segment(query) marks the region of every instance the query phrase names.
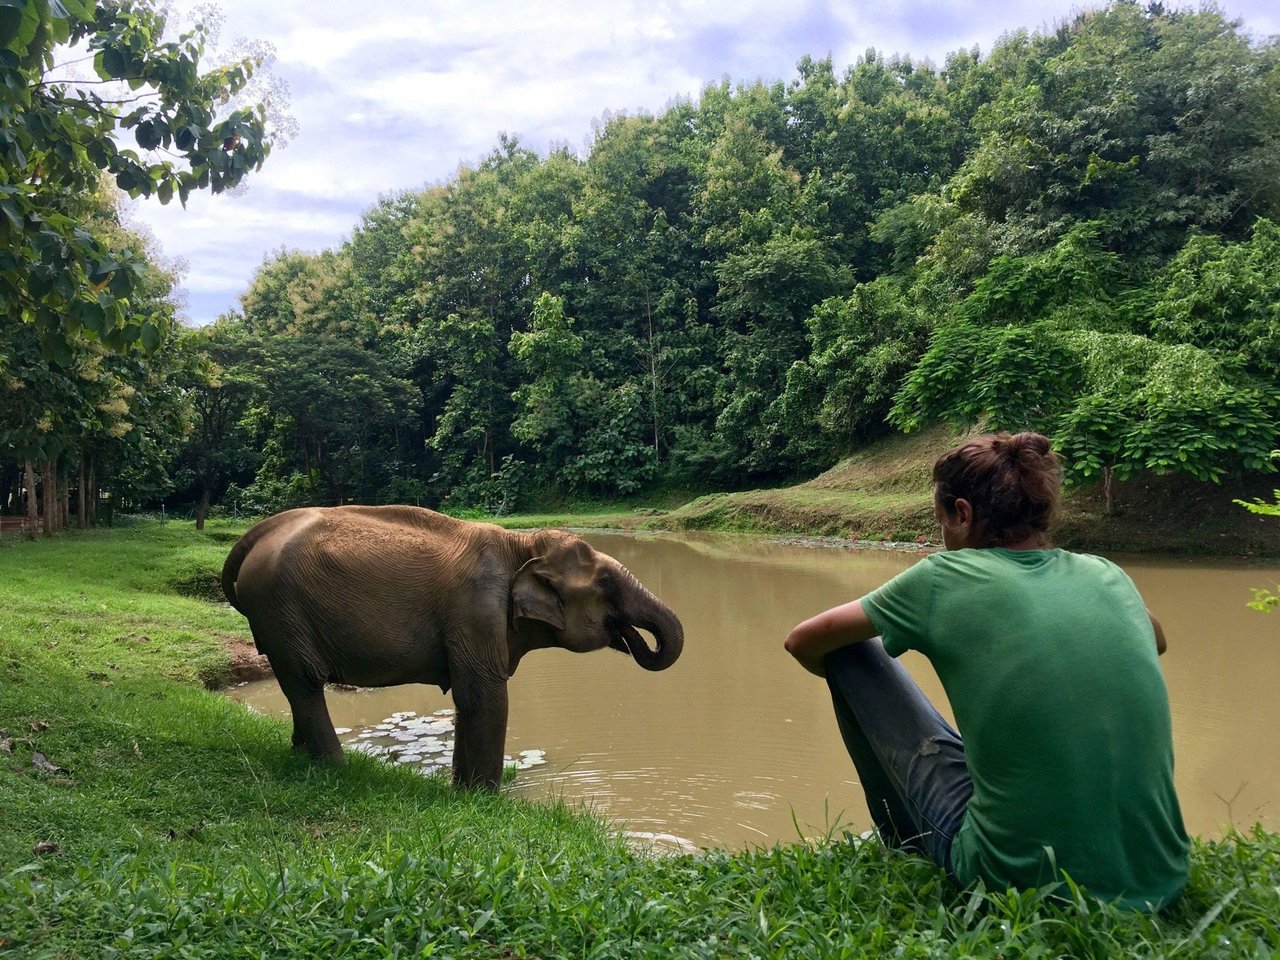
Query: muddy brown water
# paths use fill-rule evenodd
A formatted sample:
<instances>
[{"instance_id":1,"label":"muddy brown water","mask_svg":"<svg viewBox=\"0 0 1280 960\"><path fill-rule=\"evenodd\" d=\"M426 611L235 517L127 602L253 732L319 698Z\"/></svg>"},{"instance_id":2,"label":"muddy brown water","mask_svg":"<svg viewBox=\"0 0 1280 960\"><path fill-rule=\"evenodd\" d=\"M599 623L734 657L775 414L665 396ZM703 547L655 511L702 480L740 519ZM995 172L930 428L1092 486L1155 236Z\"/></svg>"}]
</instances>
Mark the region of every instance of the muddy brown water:
<instances>
[{"instance_id":1,"label":"muddy brown water","mask_svg":"<svg viewBox=\"0 0 1280 960\"><path fill-rule=\"evenodd\" d=\"M530 653L511 682L507 754L545 750L545 764L519 771L511 791L532 798L558 797L586 807L629 831L679 838L694 846L741 848L870 827L853 768L840 743L824 684L795 665L781 647L790 626L826 607L858 597L916 561L918 553L812 547L755 538L709 535L650 537L588 532L591 544L617 558L677 611L687 631L684 655L668 672L646 673L624 655L606 650L582 656L555 649ZM1161 659L1172 701L1178 791L1189 831L1208 837L1260 822L1272 830L1280 828L1280 615L1247 609L1253 589L1280 581L1280 568L1115 557L1133 578L1169 636L1169 652ZM412 685L374 690L328 691L330 710L348 745L395 713L431 714L453 705L438 688ZM273 679L232 688L231 695L262 712L286 718L289 710ZM950 720L946 698L926 659L909 652L902 661Z\"/></svg>"}]
</instances>

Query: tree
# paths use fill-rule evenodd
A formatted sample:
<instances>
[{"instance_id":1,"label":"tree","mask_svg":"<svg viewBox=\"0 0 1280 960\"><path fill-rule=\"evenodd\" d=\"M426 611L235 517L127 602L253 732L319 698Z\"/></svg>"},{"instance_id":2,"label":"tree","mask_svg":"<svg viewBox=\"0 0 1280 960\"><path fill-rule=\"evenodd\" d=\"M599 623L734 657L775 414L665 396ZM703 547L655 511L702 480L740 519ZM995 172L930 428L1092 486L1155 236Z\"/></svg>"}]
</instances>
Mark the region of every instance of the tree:
<instances>
[{"instance_id":1,"label":"tree","mask_svg":"<svg viewBox=\"0 0 1280 960\"><path fill-rule=\"evenodd\" d=\"M719 263L720 296L714 312L729 320L723 348L727 373L719 394L723 404L715 428L733 452L733 465L758 475L784 473L783 452L786 446L779 398L784 393L787 371L805 356L804 323L814 305L838 293L848 277L837 267L826 243L810 228L796 227L786 233L772 232L763 242L747 244Z\"/></svg>"},{"instance_id":2,"label":"tree","mask_svg":"<svg viewBox=\"0 0 1280 960\"><path fill-rule=\"evenodd\" d=\"M1073 15L1051 31L1031 37L1016 34L997 45L986 66L998 79L993 99L976 110L974 124L979 141L947 188L962 211L1003 226L1006 253L1027 253L1043 247L1080 220L1101 223L1103 244L1154 266L1181 246L1190 227L1241 237L1257 216L1272 216L1280 201L1280 64L1275 43L1253 44L1238 22L1227 21L1213 6L1195 12L1121 2Z\"/></svg>"},{"instance_id":3,"label":"tree","mask_svg":"<svg viewBox=\"0 0 1280 960\"><path fill-rule=\"evenodd\" d=\"M288 499L295 494L304 502L341 501L355 497L368 499L390 479L384 466L388 450L395 451L394 438L399 428L411 425L417 414L413 386L396 375L385 360L369 350L325 336L276 336L255 345L247 362L265 385L263 393L245 414L246 425L264 453L251 492L261 507L278 509L299 504Z\"/></svg>"},{"instance_id":4,"label":"tree","mask_svg":"<svg viewBox=\"0 0 1280 960\"><path fill-rule=\"evenodd\" d=\"M513 436L537 450L539 472L551 478L556 477L580 447L582 434L588 430L590 423L580 402L582 374L580 361L584 342L573 330L573 319L565 316L563 300L544 292L536 299L530 330L513 332L508 347L526 377L513 396L519 411L511 426Z\"/></svg>"},{"instance_id":5,"label":"tree","mask_svg":"<svg viewBox=\"0 0 1280 960\"><path fill-rule=\"evenodd\" d=\"M870 50L840 75L829 60L802 59L793 83L714 84L658 114L608 116L597 125L586 157L559 146L541 157L504 134L490 154L438 187L379 199L341 249L310 254L283 251L263 265L242 305L271 381L245 415L263 455L256 487L276 503L396 491L436 503L509 505L530 473L543 489L620 493L657 481L696 484L770 481L824 466L894 424L908 429L928 417L1044 429L1072 454L1071 480L1112 482L1140 470L1175 470L1210 480L1261 464L1260 446L1275 442L1280 277L1280 44L1251 38L1216 10L1188 11L1118 2L1074 15L1046 31L1007 33L984 58L976 49L952 53L942 67ZM317 368L345 377L355 364L329 356L336 342L379 368L367 376L412 382L392 413L371 393L370 429L355 437L334 412L357 399L317 382Z\"/></svg>"},{"instance_id":6,"label":"tree","mask_svg":"<svg viewBox=\"0 0 1280 960\"><path fill-rule=\"evenodd\" d=\"M514 394L521 411L512 424L512 434L536 451L539 471L548 487L560 486L574 492L631 494L652 478L654 465L651 449L646 441L644 408L647 398L636 382L627 379L612 387L582 369L583 339L572 331L573 319L564 317L562 301L546 292L536 299L531 331L513 333L509 349L529 378Z\"/></svg>"},{"instance_id":7,"label":"tree","mask_svg":"<svg viewBox=\"0 0 1280 960\"><path fill-rule=\"evenodd\" d=\"M908 305L899 287L888 277L866 284L860 284L848 298L833 298L818 305L808 320L810 356L793 364L787 375L786 389L781 399L789 457L806 469L825 469L841 455L889 431L886 419L899 384L919 359L927 344L929 325L919 310Z\"/></svg>"},{"instance_id":8,"label":"tree","mask_svg":"<svg viewBox=\"0 0 1280 960\"><path fill-rule=\"evenodd\" d=\"M370 345L378 333L378 321L367 308L364 287L346 251L323 251L318 254L282 250L265 259L241 300L244 326L251 333L261 336L280 334L328 335L361 345Z\"/></svg>"},{"instance_id":9,"label":"tree","mask_svg":"<svg viewBox=\"0 0 1280 960\"><path fill-rule=\"evenodd\" d=\"M1229 242L1212 235L1194 235L1172 260L1155 285L1158 293L1151 308L1151 330L1154 338L1165 343L1190 343L1237 361L1258 378L1274 380L1280 370L1280 227L1268 219L1259 219L1248 241Z\"/></svg>"},{"instance_id":10,"label":"tree","mask_svg":"<svg viewBox=\"0 0 1280 960\"><path fill-rule=\"evenodd\" d=\"M707 311L714 290L692 223L698 160L689 148L693 107L678 103L662 116L613 117L597 133L572 210L561 229L564 278L556 288L557 275L536 275L545 288L562 291L584 343L584 365L599 382L599 388L645 397L642 410L621 404L643 420L648 472L677 458L677 431L681 422L709 421L715 414L714 389L693 388L689 382L708 369L718 371ZM593 417L585 427L607 429L615 436L638 437L631 424L617 431ZM629 439L619 463L635 460Z\"/></svg>"},{"instance_id":11,"label":"tree","mask_svg":"<svg viewBox=\"0 0 1280 960\"><path fill-rule=\"evenodd\" d=\"M159 346L168 322L162 314L139 316L129 303L142 281L144 262L134 251L117 246L78 215L80 194L94 189L103 171L128 195L186 200L192 191L207 188L216 193L234 186L264 161L273 142L263 106L228 108L232 97L247 84L260 59L252 58L202 74L200 67L207 32L202 23L173 42L161 42L166 20L157 0L6 0L0 11L0 204L0 291L11 318L36 324L46 356L68 363L71 339L82 334L101 339L112 350L140 342L147 350ZM54 50L81 45L91 53L97 81L82 81L58 76ZM129 134L143 153L117 142Z\"/></svg>"},{"instance_id":12,"label":"tree","mask_svg":"<svg viewBox=\"0 0 1280 960\"><path fill-rule=\"evenodd\" d=\"M7 373L0 385L0 460L24 465L29 528L34 532L36 514L43 513L45 532L53 533L68 524L70 489L78 490L80 526L95 525L99 489L118 497L162 493L168 481L164 467L170 447L185 431L185 406L171 374L172 355L164 340L150 352L116 352L97 339L76 338L67 344L60 363L49 363L42 354L39 331L34 324L11 321L0 326L0 365ZM122 226L117 208L118 191L106 184L78 199L80 220L115 248L135 250L139 269L137 283L127 305L127 315L136 321L153 316L167 326L172 312L171 292L177 277L163 265L145 237ZM37 484L43 505L37 504Z\"/></svg>"},{"instance_id":13,"label":"tree","mask_svg":"<svg viewBox=\"0 0 1280 960\"><path fill-rule=\"evenodd\" d=\"M537 156L505 136L495 150L475 169L464 169L453 183L427 192L405 230L414 258L411 351L416 357L414 366L429 378L418 381L426 405L424 416L437 469L432 481L449 496L465 500L487 486L505 458L516 451L509 433L517 379L507 347L512 333L528 326L534 292L526 263L525 234L514 209L524 179L537 166Z\"/></svg>"},{"instance_id":14,"label":"tree","mask_svg":"<svg viewBox=\"0 0 1280 960\"><path fill-rule=\"evenodd\" d=\"M1218 481L1230 470L1269 470L1269 453L1277 440L1276 398L1204 350L1186 344L1167 346L1137 335L1060 329L1044 322L1028 327L979 327L955 322L936 330L924 357L907 378L889 419L908 432L929 419L942 419L965 428L984 420L992 429L1035 429L1051 436L1066 462L1068 480L1075 482L1103 481L1109 513L1113 508L1112 483L1144 470L1186 473L1200 480Z\"/></svg>"},{"instance_id":15,"label":"tree","mask_svg":"<svg viewBox=\"0 0 1280 960\"><path fill-rule=\"evenodd\" d=\"M180 338L179 344L182 360L178 370L179 382L191 407L192 428L182 447L181 455L184 466L191 472L198 489L195 523L197 530L202 530L212 500L221 493L232 476L250 467L256 458L243 423L250 405L264 394L265 386L253 363L254 345L239 324L224 320L205 328L189 331Z\"/></svg>"},{"instance_id":16,"label":"tree","mask_svg":"<svg viewBox=\"0 0 1280 960\"><path fill-rule=\"evenodd\" d=\"M412 285L412 252L405 231L418 208L418 196L410 191L380 197L377 203L362 215L360 224L344 247L344 252L349 260L367 309L379 327L402 323L411 309L409 301Z\"/></svg>"}]
</instances>

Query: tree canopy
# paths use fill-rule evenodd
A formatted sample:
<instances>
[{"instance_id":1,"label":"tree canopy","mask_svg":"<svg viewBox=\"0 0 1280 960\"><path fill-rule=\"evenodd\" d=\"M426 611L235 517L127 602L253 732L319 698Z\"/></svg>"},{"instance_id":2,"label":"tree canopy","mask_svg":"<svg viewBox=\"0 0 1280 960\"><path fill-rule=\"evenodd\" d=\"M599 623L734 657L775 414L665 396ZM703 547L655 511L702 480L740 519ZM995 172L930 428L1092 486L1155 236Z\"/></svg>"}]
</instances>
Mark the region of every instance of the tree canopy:
<instances>
[{"instance_id":1,"label":"tree canopy","mask_svg":"<svg viewBox=\"0 0 1280 960\"><path fill-rule=\"evenodd\" d=\"M201 67L209 32L203 22L167 40L165 6L152 0L4 0L0 5L0 296L5 308L0 334L0 509L11 509L22 487L30 523L43 513L46 530L65 524L70 488L78 488L80 521L93 522L100 488L115 489L133 498L156 498L173 489L175 445L191 430L192 407L171 340L174 276L146 238L123 224L120 196L187 200L193 190L225 191L263 164L275 136L264 105L240 102L262 55L207 69Z\"/></svg>"},{"instance_id":2,"label":"tree canopy","mask_svg":"<svg viewBox=\"0 0 1280 960\"><path fill-rule=\"evenodd\" d=\"M73 337L84 334L118 350L135 343L154 351L168 328L164 311L141 313L135 305L147 266L143 253L92 227L83 197L94 192L104 172L124 193L170 201L175 195L184 203L193 190L220 192L239 183L248 172L261 166L272 144L263 106L235 106L233 98L248 82L257 64L253 58L202 73L206 28L200 23L172 41L164 41L165 17L161 4L148 0L8 0L0 6L0 287L8 318L36 324L46 357L69 363ZM58 52L91 59L95 80L79 79Z\"/></svg>"},{"instance_id":3,"label":"tree canopy","mask_svg":"<svg viewBox=\"0 0 1280 960\"><path fill-rule=\"evenodd\" d=\"M829 59L803 58L790 82L718 83L655 114L614 115L599 123L588 150L535 153L510 136L444 184L382 197L336 249L268 256L235 312L185 346L178 379L199 425L171 443L170 475L184 498L231 496L262 507L356 499L509 509L540 495L616 496L665 484L721 489L813 475L874 438L934 421L1047 431L1067 457L1069 480L1085 483L1165 470L1207 480L1271 468L1280 416L1280 43L1255 39L1219 12L1115 2L1034 33L1010 32L988 52L959 50L939 65L869 51L841 72ZM162 95L146 113L98 102L119 130L173 137L206 87L179 82L199 35L116 66L135 5L113 5L79 28L108 77L153 77ZM178 166L163 168L121 149L97 165L137 192L215 187L260 161L270 141L259 111L208 119ZM67 294L23 291L26 317L47 311L40 331L74 332L83 303L121 303L95 252ZM109 323L114 344L153 337L133 312ZM16 188L55 207L29 159ZM12 54L33 99L47 84ZM21 221L36 258L40 231ZM223 74L225 93L245 74ZM82 96L62 87L61 107Z\"/></svg>"}]
</instances>

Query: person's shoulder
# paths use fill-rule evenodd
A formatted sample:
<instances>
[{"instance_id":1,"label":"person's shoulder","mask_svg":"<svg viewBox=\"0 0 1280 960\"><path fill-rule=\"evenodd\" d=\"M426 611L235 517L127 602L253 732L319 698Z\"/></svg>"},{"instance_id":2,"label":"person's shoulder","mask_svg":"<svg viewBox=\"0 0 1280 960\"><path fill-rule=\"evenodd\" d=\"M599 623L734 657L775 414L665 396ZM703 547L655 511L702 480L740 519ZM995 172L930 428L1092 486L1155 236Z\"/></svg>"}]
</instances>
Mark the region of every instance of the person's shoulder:
<instances>
[{"instance_id":1,"label":"person's shoulder","mask_svg":"<svg viewBox=\"0 0 1280 960\"><path fill-rule=\"evenodd\" d=\"M899 576L908 575L914 578L931 576L938 571L949 568L953 563L956 551L949 551L944 550L924 555L912 565L902 572Z\"/></svg>"},{"instance_id":2,"label":"person's shoulder","mask_svg":"<svg viewBox=\"0 0 1280 960\"><path fill-rule=\"evenodd\" d=\"M1057 570L1074 577L1090 577L1101 583L1133 583L1132 579L1126 571L1113 560L1101 556L1058 549L1056 558Z\"/></svg>"},{"instance_id":3,"label":"person's shoulder","mask_svg":"<svg viewBox=\"0 0 1280 960\"><path fill-rule=\"evenodd\" d=\"M1115 562L1107 558L1089 553L1072 551L1060 548L1054 548L1053 552L1055 560L1061 564L1081 568L1089 568L1101 570L1118 570L1122 569Z\"/></svg>"},{"instance_id":4,"label":"person's shoulder","mask_svg":"<svg viewBox=\"0 0 1280 960\"><path fill-rule=\"evenodd\" d=\"M961 548L963 549L947 550L936 553L927 558L940 570L958 570L989 566L1000 562L1001 558L998 551L985 548Z\"/></svg>"},{"instance_id":5,"label":"person's shoulder","mask_svg":"<svg viewBox=\"0 0 1280 960\"><path fill-rule=\"evenodd\" d=\"M939 570L939 564L946 555L945 551L924 555L914 563L898 573L862 598L864 602L870 601L873 605L889 596L903 596L908 593L928 589L934 578L935 573Z\"/></svg>"}]
</instances>

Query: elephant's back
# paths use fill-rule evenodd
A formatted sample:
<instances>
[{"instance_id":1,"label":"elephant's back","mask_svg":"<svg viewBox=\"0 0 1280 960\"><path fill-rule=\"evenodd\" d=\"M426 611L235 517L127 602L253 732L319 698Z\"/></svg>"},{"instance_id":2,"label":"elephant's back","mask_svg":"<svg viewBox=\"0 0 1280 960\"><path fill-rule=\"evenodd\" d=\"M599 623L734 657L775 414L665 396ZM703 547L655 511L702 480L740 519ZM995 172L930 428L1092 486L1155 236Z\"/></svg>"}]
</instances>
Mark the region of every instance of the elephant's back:
<instances>
[{"instance_id":1,"label":"elephant's back","mask_svg":"<svg viewBox=\"0 0 1280 960\"><path fill-rule=\"evenodd\" d=\"M474 524L421 508L409 506L300 507L268 518L247 532L241 543L253 542L242 560L235 589L243 611L297 601L312 609L347 603L367 604L375 597L393 598L407 591L418 592L447 569L456 575L471 566L474 559L485 554L486 525ZM508 532L492 527L501 536Z\"/></svg>"},{"instance_id":2,"label":"elephant's back","mask_svg":"<svg viewBox=\"0 0 1280 960\"><path fill-rule=\"evenodd\" d=\"M278 515L279 520L259 537L244 560L236 588L259 645L270 656L291 636L293 653L312 665L309 669L325 679L374 686L406 682L448 682L440 619L432 615L430 597L450 593L433 580L447 576L446 544L454 543L447 524L438 529L411 509L344 507L340 508L303 508Z\"/></svg>"},{"instance_id":3,"label":"elephant's back","mask_svg":"<svg viewBox=\"0 0 1280 960\"><path fill-rule=\"evenodd\" d=\"M328 533L349 536L357 541L370 537L387 540L403 535L413 539L426 536L426 543L477 544L512 539L516 534L494 524L460 519L425 508L408 505L386 505L380 506L346 505L326 508L309 508L321 512L325 521L323 529Z\"/></svg>"}]
</instances>

